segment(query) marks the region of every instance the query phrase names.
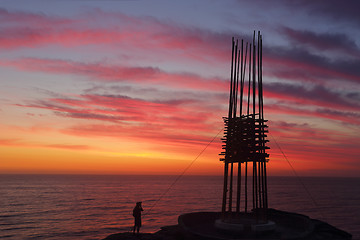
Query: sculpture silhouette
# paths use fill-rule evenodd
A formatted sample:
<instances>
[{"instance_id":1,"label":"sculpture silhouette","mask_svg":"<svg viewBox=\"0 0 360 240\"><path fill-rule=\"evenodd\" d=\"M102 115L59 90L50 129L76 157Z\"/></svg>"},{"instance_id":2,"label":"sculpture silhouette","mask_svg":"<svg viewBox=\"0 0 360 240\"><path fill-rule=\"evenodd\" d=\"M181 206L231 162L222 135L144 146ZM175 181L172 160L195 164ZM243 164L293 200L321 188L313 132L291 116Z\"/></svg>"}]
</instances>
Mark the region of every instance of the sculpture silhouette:
<instances>
[{"instance_id":1,"label":"sculpture silhouette","mask_svg":"<svg viewBox=\"0 0 360 240\"><path fill-rule=\"evenodd\" d=\"M232 40L232 56L229 107L228 117L224 117L225 131L223 141L223 148L225 151L221 153L224 157L219 159L225 163L224 172L224 186L223 191L222 214L223 219L234 218L233 209L236 217L240 214L241 186L244 185L244 212L248 214L248 164L252 166L252 200L253 204L252 209L256 216L256 220L267 221L266 213L268 208L266 165L269 156L266 152L267 146L266 133L268 132L263 110L262 66L262 37L259 31L257 42L254 30L253 42L249 44L249 49L247 42L244 55L244 43L242 39L241 44L241 49L239 49L238 40ZM236 209L233 208L233 185L237 185L236 198ZM237 183L234 184L233 179L236 164L238 165L237 172ZM244 172L246 176L241 176L241 164L245 165ZM248 57L248 71L246 73L247 58ZM241 183L242 177L246 183ZM248 79L245 79L248 72Z\"/></svg>"}]
</instances>

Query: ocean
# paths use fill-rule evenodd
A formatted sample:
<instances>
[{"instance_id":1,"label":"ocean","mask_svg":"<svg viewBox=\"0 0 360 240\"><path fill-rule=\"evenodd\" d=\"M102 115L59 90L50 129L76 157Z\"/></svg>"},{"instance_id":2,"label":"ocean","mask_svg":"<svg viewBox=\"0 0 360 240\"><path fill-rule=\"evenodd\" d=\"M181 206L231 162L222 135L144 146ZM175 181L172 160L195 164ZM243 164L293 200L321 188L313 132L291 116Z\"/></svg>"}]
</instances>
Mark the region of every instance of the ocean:
<instances>
[{"instance_id":1,"label":"ocean","mask_svg":"<svg viewBox=\"0 0 360 240\"><path fill-rule=\"evenodd\" d=\"M155 232L162 226L177 224L177 216L183 213L202 211L220 211L222 195L222 176L183 176L170 188L178 176L82 175L0 175L0 239L102 239L111 234L130 231L133 224L132 210L138 200L143 202L143 226L140 232ZM360 239L360 178L353 178L289 177L268 177L268 185L269 207L282 210L300 213L329 223L352 234L354 239Z\"/></svg>"}]
</instances>

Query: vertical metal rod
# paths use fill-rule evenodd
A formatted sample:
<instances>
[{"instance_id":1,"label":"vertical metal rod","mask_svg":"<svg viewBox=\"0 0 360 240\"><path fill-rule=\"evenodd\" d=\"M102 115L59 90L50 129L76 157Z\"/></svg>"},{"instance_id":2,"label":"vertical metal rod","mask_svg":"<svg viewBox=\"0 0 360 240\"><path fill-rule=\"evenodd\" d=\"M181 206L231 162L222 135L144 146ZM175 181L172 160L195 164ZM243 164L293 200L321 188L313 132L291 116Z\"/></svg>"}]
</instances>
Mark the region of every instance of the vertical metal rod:
<instances>
[{"instance_id":1,"label":"vertical metal rod","mask_svg":"<svg viewBox=\"0 0 360 240\"><path fill-rule=\"evenodd\" d=\"M262 77L262 44L261 35L259 31L258 35L259 55L259 115L261 120L260 124L262 133L261 138L261 153L265 155L265 135L264 137L265 131L264 126L263 105L263 98ZM263 207L265 210L265 217L264 215L265 221L267 218L266 210L267 202L267 194L265 188L265 184L266 178L264 174L264 167L265 157L262 157L261 167L262 181L262 189L263 203Z\"/></svg>"},{"instance_id":2,"label":"vertical metal rod","mask_svg":"<svg viewBox=\"0 0 360 240\"><path fill-rule=\"evenodd\" d=\"M261 140L262 140L261 123L261 113L260 106L261 108L260 98L260 94L259 90L260 86L260 54L260 47L259 49L260 43L260 32L258 32L257 47L257 71L258 95L258 109L259 113L258 120L259 118L258 126L260 131L258 134L258 145L260 146L262 145ZM262 177L263 177L261 173L261 165L260 160L262 159L258 159L258 182L259 202L259 208L262 208L263 206L262 183ZM261 148L257 151L260 153L262 152Z\"/></svg>"},{"instance_id":3,"label":"vertical metal rod","mask_svg":"<svg viewBox=\"0 0 360 240\"><path fill-rule=\"evenodd\" d=\"M256 94L256 74L255 76L256 70L256 54L255 37L255 32L254 30L253 45L253 82L252 80L253 85L252 89L253 97L253 107L254 121L255 119L255 114Z\"/></svg>"},{"instance_id":4,"label":"vertical metal rod","mask_svg":"<svg viewBox=\"0 0 360 240\"><path fill-rule=\"evenodd\" d=\"M266 160L264 163L264 171L265 187L265 197L266 195L265 207L266 211L268 208L268 204L267 189L267 180L266 165Z\"/></svg>"},{"instance_id":5,"label":"vertical metal rod","mask_svg":"<svg viewBox=\"0 0 360 240\"><path fill-rule=\"evenodd\" d=\"M252 50L252 46L250 42L249 51L249 72L248 87L248 91L247 108L247 114L249 117L250 111L250 95L251 79L251 60Z\"/></svg>"},{"instance_id":6,"label":"vertical metal rod","mask_svg":"<svg viewBox=\"0 0 360 240\"><path fill-rule=\"evenodd\" d=\"M247 207L248 199L247 188L247 184L248 172L247 174L248 170L248 163L246 160L245 165L245 213L247 213Z\"/></svg>"},{"instance_id":7,"label":"vertical metal rod","mask_svg":"<svg viewBox=\"0 0 360 240\"><path fill-rule=\"evenodd\" d=\"M228 175L229 151L228 146L226 146L226 150L224 164L225 162L224 171L224 184L223 191L222 210L223 218L225 217L226 209L227 196L228 186ZM232 94L233 90L232 91L233 83L233 71L234 51L234 46L235 42L234 41L234 36L232 39L232 58L231 65L230 90L229 105L228 124L229 128L228 129L228 135L231 135L230 127L232 123L232 112L233 98Z\"/></svg>"},{"instance_id":8,"label":"vertical metal rod","mask_svg":"<svg viewBox=\"0 0 360 240\"><path fill-rule=\"evenodd\" d=\"M230 165L230 182L229 186L230 184L229 188L230 186L229 197L229 206L228 210L231 214L232 210L232 206L233 196L232 197L233 193L233 162L231 162Z\"/></svg>"},{"instance_id":9,"label":"vertical metal rod","mask_svg":"<svg viewBox=\"0 0 360 240\"><path fill-rule=\"evenodd\" d=\"M238 50L237 53L237 67L236 82L236 93L235 110L237 116L237 106L239 94L238 95L239 87L239 74L240 58L240 50ZM238 116L241 116L241 112L240 115Z\"/></svg>"},{"instance_id":10,"label":"vertical metal rod","mask_svg":"<svg viewBox=\"0 0 360 240\"><path fill-rule=\"evenodd\" d=\"M261 92L261 108L262 118L264 119L263 101L263 90L262 83L263 85L262 78L262 36L260 36L260 73ZM267 186L267 182L266 165L266 161L265 158L263 163L264 179L264 187L265 203L264 205L265 209L268 209L268 203ZM265 154L265 150L264 148L264 152ZM264 144L265 146L265 141ZM264 123L263 124L264 126Z\"/></svg>"},{"instance_id":11,"label":"vertical metal rod","mask_svg":"<svg viewBox=\"0 0 360 240\"><path fill-rule=\"evenodd\" d=\"M260 54L261 49L260 48L260 31L258 31L258 98L259 118L259 131L260 129L259 136L259 141L260 151L258 151L262 154L265 153L264 148L264 130L263 126L262 105L262 91L261 74L260 67L261 63ZM260 166L259 173L261 174L261 178L258 180L261 180L261 187L259 188L261 197L261 207L264 208L265 204L264 185L263 166L263 162L264 158L262 155L260 160L259 158L259 168Z\"/></svg>"},{"instance_id":12,"label":"vertical metal rod","mask_svg":"<svg viewBox=\"0 0 360 240\"><path fill-rule=\"evenodd\" d=\"M257 44L258 42L257 49L258 47L257 52L257 64L258 68L257 66L258 85L258 89L261 89L260 88L260 31L258 31L258 37ZM259 90L258 91L258 99L259 115L259 119L261 119L261 95ZM260 125L260 122L259 123Z\"/></svg>"},{"instance_id":13,"label":"vertical metal rod","mask_svg":"<svg viewBox=\"0 0 360 240\"><path fill-rule=\"evenodd\" d=\"M241 100L240 115L241 117L242 111L243 93L244 88L246 64L247 51L248 47L248 43L246 43L245 60L245 65L240 67L243 68L241 75L241 94L240 98ZM245 161L245 212L247 212L247 204L248 200L247 193L247 159L245 159L246 163ZM243 52L243 42L242 40L241 49L242 54ZM241 56L241 59L243 59L243 53Z\"/></svg>"},{"instance_id":14,"label":"vertical metal rod","mask_svg":"<svg viewBox=\"0 0 360 240\"><path fill-rule=\"evenodd\" d=\"M243 39L241 42L241 65L240 82L240 99L239 104L240 102L239 113L240 118L242 115L242 106L243 90Z\"/></svg>"},{"instance_id":15,"label":"vertical metal rod","mask_svg":"<svg viewBox=\"0 0 360 240\"><path fill-rule=\"evenodd\" d=\"M229 114L228 116L229 120L228 118L229 123L229 125L232 117L233 103L233 69L234 53L234 47L235 41L234 43L234 38L232 38L232 54L231 71L231 77L230 90L229 107Z\"/></svg>"},{"instance_id":16,"label":"vertical metal rod","mask_svg":"<svg viewBox=\"0 0 360 240\"><path fill-rule=\"evenodd\" d=\"M255 209L258 209L258 199L257 184L257 169L256 162L254 159L253 164L253 170L254 174L253 179L254 183L254 187L255 203Z\"/></svg>"},{"instance_id":17,"label":"vertical metal rod","mask_svg":"<svg viewBox=\"0 0 360 240\"><path fill-rule=\"evenodd\" d=\"M237 59L237 67L236 82L236 100L235 104L236 114L237 116L237 109L239 94L239 75L240 59L240 50L238 50ZM242 114L238 115L241 116L241 115ZM241 82L241 79L240 80Z\"/></svg>"},{"instance_id":18,"label":"vertical metal rod","mask_svg":"<svg viewBox=\"0 0 360 240\"><path fill-rule=\"evenodd\" d=\"M256 101L255 97L256 91L256 80L255 76L256 68L256 55L255 36L255 32L254 30L253 43L253 74L252 72L253 76L252 82L253 86L252 85L253 100L252 104L253 106L252 119L253 129L254 131L255 124L255 105ZM253 179L255 187L254 186L255 196L255 201L256 217L258 221L258 210L257 212L258 206L258 197L257 170L257 166L256 159L253 159L254 176ZM253 141L255 141L255 130L253 134ZM255 146L255 142L253 142L253 146ZM251 151L255 151L254 149Z\"/></svg>"},{"instance_id":19,"label":"vertical metal rod","mask_svg":"<svg viewBox=\"0 0 360 240\"><path fill-rule=\"evenodd\" d=\"M238 83L239 75L238 77L239 71L239 63L238 44L238 40L236 40L235 48L234 55L235 53L234 59L234 63L233 84L234 82L233 91L233 99L234 97L233 104L233 116L234 120L236 119L237 111L238 90ZM231 163L230 180L230 184L229 203L229 211L232 212L233 194L233 185L234 161L234 157L236 156L232 156ZM236 134L238 133L233 133Z\"/></svg>"},{"instance_id":20,"label":"vertical metal rod","mask_svg":"<svg viewBox=\"0 0 360 240\"><path fill-rule=\"evenodd\" d=\"M240 211L240 205L241 189L241 163L239 160L238 165L238 174L237 191L237 195L236 212L239 213Z\"/></svg>"},{"instance_id":21,"label":"vertical metal rod","mask_svg":"<svg viewBox=\"0 0 360 240\"><path fill-rule=\"evenodd\" d=\"M239 104L240 102L239 112L239 116L241 120L242 110L242 104L243 86L243 39L241 42L241 64L240 81L240 99ZM241 185L241 165L240 158L238 164L237 189L236 212L239 213L240 211ZM238 71L237 76L239 79L239 63L240 61L238 61ZM237 56L240 57L240 54Z\"/></svg>"},{"instance_id":22,"label":"vertical metal rod","mask_svg":"<svg viewBox=\"0 0 360 240\"><path fill-rule=\"evenodd\" d=\"M237 75L237 71L236 71L238 63L237 64L238 48L238 40L236 40L234 55L234 64L233 81L233 113L233 117L236 118L237 113L237 83L238 79Z\"/></svg>"},{"instance_id":23,"label":"vertical metal rod","mask_svg":"<svg viewBox=\"0 0 360 240\"><path fill-rule=\"evenodd\" d=\"M243 97L243 95L244 85L246 68L247 52L248 47L248 43L246 43L245 61L245 62L243 66L242 65L241 81L241 86L240 103L240 117L242 114ZM243 58L243 49L242 51L242 60Z\"/></svg>"},{"instance_id":24,"label":"vertical metal rod","mask_svg":"<svg viewBox=\"0 0 360 240\"><path fill-rule=\"evenodd\" d=\"M233 71L232 76L233 81L231 82L233 83L232 90L232 99L233 97L232 103L233 115L231 116L232 124L234 124L233 120L234 121L236 117L236 108L237 96L236 92L237 80L236 74L237 62L237 56L238 40L236 40L235 49L233 49L233 53L232 60L233 61L231 70ZM233 166L234 156L231 155L233 154L231 151L230 166L230 172L229 195L229 199L228 212L232 212L233 191ZM234 134L233 130L232 132L231 130L232 134Z\"/></svg>"},{"instance_id":25,"label":"vertical metal rod","mask_svg":"<svg viewBox=\"0 0 360 240\"><path fill-rule=\"evenodd\" d=\"M255 198L255 186L254 175L255 177L254 168L255 170L254 165L254 160L252 163L253 172L252 177L252 190L253 200L252 198L253 202L253 209L256 209Z\"/></svg>"},{"instance_id":26,"label":"vertical metal rod","mask_svg":"<svg viewBox=\"0 0 360 240\"><path fill-rule=\"evenodd\" d=\"M259 88L260 104L260 112L262 120L264 120L263 107L263 91L262 74L262 45L261 34L260 36L260 40L259 47L260 45L259 58L260 58L259 71L260 72L259 75L260 79L259 80L260 87ZM264 125L264 122L262 122L262 125Z\"/></svg>"},{"instance_id":27,"label":"vertical metal rod","mask_svg":"<svg viewBox=\"0 0 360 240\"><path fill-rule=\"evenodd\" d=\"M263 204L262 202L262 206L265 210L266 202L266 197L265 193L264 180L265 182L264 175L264 163L262 160L261 164L261 168L262 184L262 190L261 188L262 194L262 198Z\"/></svg>"},{"instance_id":28,"label":"vertical metal rod","mask_svg":"<svg viewBox=\"0 0 360 240\"><path fill-rule=\"evenodd\" d=\"M260 164L259 160L256 160L259 162L257 162L258 178L258 182L257 180L258 186L258 203L259 201L258 207L261 208L262 208L262 202L261 187L261 177L262 177L261 173Z\"/></svg>"},{"instance_id":29,"label":"vertical metal rod","mask_svg":"<svg viewBox=\"0 0 360 240\"><path fill-rule=\"evenodd\" d=\"M224 176L224 184L223 193L222 210L222 217L225 218L226 208L227 189L228 181L228 162L226 158L225 157Z\"/></svg>"}]
</instances>

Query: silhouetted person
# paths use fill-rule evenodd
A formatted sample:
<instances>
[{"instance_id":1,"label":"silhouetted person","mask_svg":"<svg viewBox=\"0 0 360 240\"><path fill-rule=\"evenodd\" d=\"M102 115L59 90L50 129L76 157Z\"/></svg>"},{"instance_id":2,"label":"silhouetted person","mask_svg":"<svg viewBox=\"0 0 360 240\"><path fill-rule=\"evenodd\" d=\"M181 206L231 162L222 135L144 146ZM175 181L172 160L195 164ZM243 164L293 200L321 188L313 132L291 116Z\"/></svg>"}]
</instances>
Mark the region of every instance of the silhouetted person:
<instances>
[{"instance_id":1,"label":"silhouetted person","mask_svg":"<svg viewBox=\"0 0 360 240\"><path fill-rule=\"evenodd\" d=\"M141 226L141 212L143 211L142 206L141 207L142 202L137 202L136 205L133 210L133 214L135 222L134 225L133 232L135 235L135 231L136 229L138 234Z\"/></svg>"}]
</instances>

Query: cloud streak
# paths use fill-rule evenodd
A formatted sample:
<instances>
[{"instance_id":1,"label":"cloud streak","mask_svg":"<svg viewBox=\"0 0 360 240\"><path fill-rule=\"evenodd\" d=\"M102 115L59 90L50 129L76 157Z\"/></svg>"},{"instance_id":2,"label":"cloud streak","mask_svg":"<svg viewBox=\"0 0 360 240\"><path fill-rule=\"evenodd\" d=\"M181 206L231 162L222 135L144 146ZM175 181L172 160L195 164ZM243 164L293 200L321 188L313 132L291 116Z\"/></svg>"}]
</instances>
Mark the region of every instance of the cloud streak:
<instances>
[{"instance_id":1,"label":"cloud streak","mask_svg":"<svg viewBox=\"0 0 360 240\"><path fill-rule=\"evenodd\" d=\"M294 80L296 81L301 80L307 82L312 81L325 82L329 80L346 81L352 82L357 84L360 83L360 69L357 67L360 63L360 59L346 60L345 59L331 60L324 56L314 55L307 50L302 48L273 47L265 50L268 55L264 59L266 65L273 66L274 68L269 69L269 75L290 80Z\"/></svg>"},{"instance_id":2,"label":"cloud streak","mask_svg":"<svg viewBox=\"0 0 360 240\"><path fill-rule=\"evenodd\" d=\"M283 27L281 33L286 35L294 46L299 44L310 47L313 49L324 51L324 50L333 51L338 51L345 54L355 57L360 57L360 50L355 41L349 38L350 37L343 33L317 33L309 31L303 30L304 31L297 30L287 27Z\"/></svg>"},{"instance_id":3,"label":"cloud streak","mask_svg":"<svg viewBox=\"0 0 360 240\"><path fill-rule=\"evenodd\" d=\"M137 99L126 96L116 95L88 95L82 95L77 98L55 98L44 101L40 100L31 104L17 104L18 107L35 108L49 110L61 117L74 118L78 118L86 120L96 120L117 123L123 126L147 127L155 131L160 132L165 129L173 131L180 129L183 131L200 131L204 132L208 131L212 128L211 124L213 115L210 110L189 107L188 105L200 104L195 99L169 100L165 101L153 100Z\"/></svg>"},{"instance_id":4,"label":"cloud streak","mask_svg":"<svg viewBox=\"0 0 360 240\"><path fill-rule=\"evenodd\" d=\"M0 48L7 49L12 49L34 47L40 47L50 45L59 45L65 47L72 47L98 44L103 45L114 44L135 50L155 50L162 51L166 49L178 51L182 53L183 58L201 61L209 61L228 60L228 55L225 53L228 48L229 39L231 39L231 33L219 33L194 27L190 28L173 23L168 24L160 21L152 17L131 17L121 13L111 13L103 12L99 9L84 14L82 18L77 19L65 18L56 18L42 14L32 14L24 12L11 12L4 9L0 9L0 18L9 24L1 28L0 39ZM91 26L92 19L98 20L97 27ZM117 25L109 24L115 20L118 24Z\"/></svg>"},{"instance_id":5,"label":"cloud streak","mask_svg":"<svg viewBox=\"0 0 360 240\"><path fill-rule=\"evenodd\" d=\"M32 71L49 73L54 74L71 74L88 77L94 81L117 82L131 82L139 84L157 84L166 86L205 90L224 90L228 88L227 83L223 79L215 78L205 78L192 73L170 73L154 67L136 67L116 65L107 65L99 63L84 63L71 61L48 59L28 58L12 61L0 61L0 65L5 66L11 66L23 71Z\"/></svg>"},{"instance_id":6,"label":"cloud streak","mask_svg":"<svg viewBox=\"0 0 360 240\"><path fill-rule=\"evenodd\" d=\"M310 86L297 85L286 83L275 82L273 83L268 83L264 84L264 88L266 89L265 93L267 97L275 98L275 99L283 101L294 102L297 104L330 108L339 109L343 111L358 111L360 108L360 103L353 100L359 98L357 91L345 94L332 89L331 90L321 85Z\"/></svg>"},{"instance_id":7,"label":"cloud streak","mask_svg":"<svg viewBox=\"0 0 360 240\"><path fill-rule=\"evenodd\" d=\"M56 149L75 150L86 150L93 149L93 148L87 145L83 145L65 144L58 144L60 143L52 144L47 144L33 143L27 142L21 139L0 139L0 146L22 147L31 148L52 148Z\"/></svg>"},{"instance_id":8,"label":"cloud streak","mask_svg":"<svg viewBox=\"0 0 360 240\"><path fill-rule=\"evenodd\" d=\"M302 7L306 9L310 14L327 17L333 21L338 21L340 20L347 23L353 25L358 26L360 22L360 17L357 11L360 7L360 3L356 0L352 0L344 4L338 1L334 0L330 0L325 3L320 0L302 0L298 1L289 3L296 7Z\"/></svg>"},{"instance_id":9,"label":"cloud streak","mask_svg":"<svg viewBox=\"0 0 360 240\"><path fill-rule=\"evenodd\" d=\"M111 66L98 63L90 64L61 60L39 59L25 59L18 61L0 63L9 66L13 66L18 69L32 71L40 71L53 74L74 74L79 76L88 77L97 82L123 82L139 84L152 84L171 87L191 90L220 92L228 92L228 83L224 80L214 78L210 79L200 77L193 74L184 73L180 74L169 73L149 67L137 68L118 66ZM297 84L276 82L270 83L265 82L265 96L272 98L278 101L305 106L315 106L326 109L333 108L333 113L338 112L342 112L345 117L347 111L353 111L358 112L360 108L358 101L360 95L355 91L344 93L329 89L321 85L304 86ZM56 112L59 116L65 116L77 118L99 119L110 121L125 120L124 116L114 115L102 115L109 110L102 110L101 114L90 112L86 109L88 104L94 105L98 100L105 107L114 107L114 105L119 105L129 106L128 102L134 106L144 105L140 102L133 102L128 98L124 96L115 97L109 96L84 95L87 100L71 99L54 99L53 105L49 106L47 101L46 101L37 106L40 108L49 108ZM335 119L339 118L338 114L331 114L329 111L319 110L319 115L326 118L330 117ZM144 113L140 111L135 115L130 115L126 119L138 119L143 117ZM83 109L77 110L67 108L71 106L78 106ZM66 105L66 108L58 107L58 103ZM170 109L165 109L164 111L175 111ZM107 102L111 106L106 106ZM145 113L150 111L144 110Z\"/></svg>"}]
</instances>

